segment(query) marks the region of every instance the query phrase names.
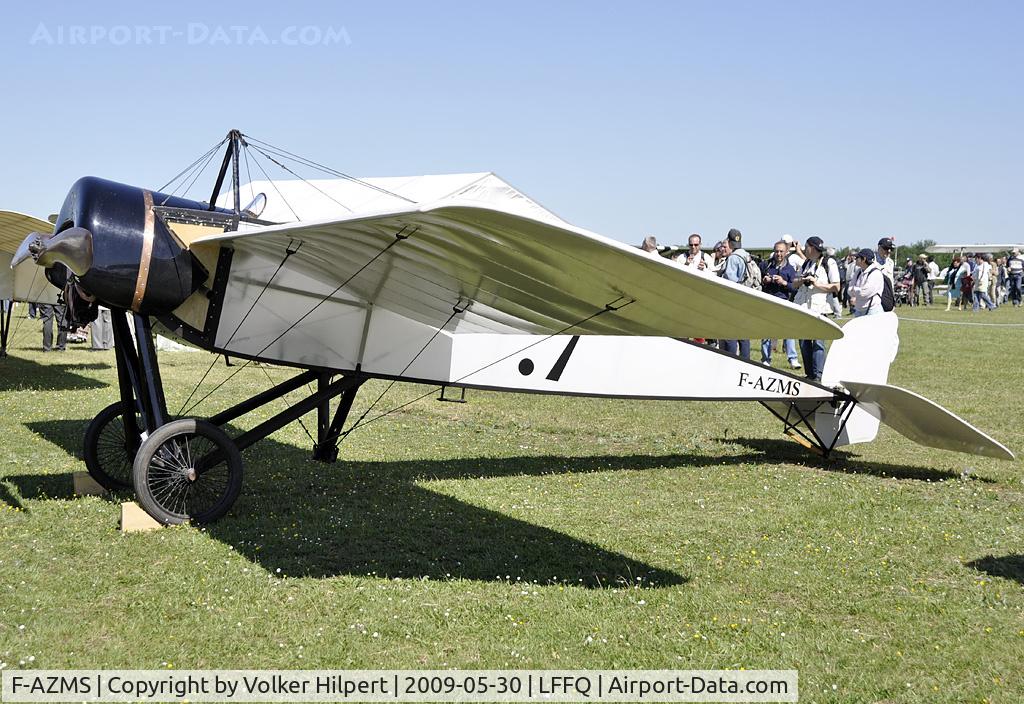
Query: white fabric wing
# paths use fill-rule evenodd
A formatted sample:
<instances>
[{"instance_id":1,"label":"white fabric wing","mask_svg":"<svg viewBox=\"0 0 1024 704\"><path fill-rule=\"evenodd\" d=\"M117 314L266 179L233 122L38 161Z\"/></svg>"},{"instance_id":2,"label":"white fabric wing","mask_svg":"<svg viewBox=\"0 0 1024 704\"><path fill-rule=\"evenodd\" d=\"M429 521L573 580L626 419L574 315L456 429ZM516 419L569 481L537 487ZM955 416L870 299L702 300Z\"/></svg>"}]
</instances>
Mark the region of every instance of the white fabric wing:
<instances>
[{"instance_id":1,"label":"white fabric wing","mask_svg":"<svg viewBox=\"0 0 1024 704\"><path fill-rule=\"evenodd\" d=\"M57 290L47 281L41 268L32 261L24 261L12 270L10 265L14 254L27 235L34 231L51 233L54 227L47 221L17 212L0 210L0 299L9 299L41 303L55 303L57 298Z\"/></svg>"},{"instance_id":2,"label":"white fabric wing","mask_svg":"<svg viewBox=\"0 0 1024 704\"><path fill-rule=\"evenodd\" d=\"M555 220L541 220L497 208L445 200L432 205L415 206L374 214L248 229L201 238L192 244L217 243L257 253L271 260L283 260L288 249L299 249L284 265L349 295L436 328L449 319L453 306L469 304L469 309L448 329L455 333L555 333L727 338L789 337L835 340L843 334L834 323L776 298L719 279L695 274L667 260Z\"/></svg>"}]
</instances>

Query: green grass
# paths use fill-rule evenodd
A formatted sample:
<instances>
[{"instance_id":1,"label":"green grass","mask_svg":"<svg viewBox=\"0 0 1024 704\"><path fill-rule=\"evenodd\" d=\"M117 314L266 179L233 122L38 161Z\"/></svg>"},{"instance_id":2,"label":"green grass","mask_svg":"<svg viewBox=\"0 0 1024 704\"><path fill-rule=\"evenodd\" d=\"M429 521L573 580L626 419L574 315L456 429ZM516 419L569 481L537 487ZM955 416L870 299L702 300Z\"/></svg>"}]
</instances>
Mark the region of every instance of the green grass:
<instances>
[{"instance_id":1,"label":"green grass","mask_svg":"<svg viewBox=\"0 0 1024 704\"><path fill-rule=\"evenodd\" d=\"M244 453L247 472L242 496L229 516L213 526L121 535L117 501L71 496L71 472L82 470L80 437L91 416L116 398L113 355L74 349L64 354L36 352L38 323L21 320L11 357L0 362L0 660L8 667L67 668L798 668L803 701L1019 701L1024 699L1024 488L1021 462L1007 463L922 448L883 427L878 440L823 462L781 437L779 424L757 405L573 399L470 391L465 406L424 400L350 435L335 465L312 462L306 434L295 423ZM901 351L889 380L933 398L1021 452L1022 389L1019 378L1024 328L962 327L908 321L901 325ZM177 409L211 359L205 354L163 354L163 375L172 411ZM208 414L261 389L290 373L281 368L247 368L199 409ZM910 317L963 322L1024 323L1024 312L1004 308L990 314L946 313L936 309L900 311ZM423 387L397 385L379 406L385 410L424 391ZM279 402L239 424L248 428L281 407ZM367 404L383 386L373 383L359 401ZM231 372L218 364L205 387Z\"/></svg>"}]
</instances>

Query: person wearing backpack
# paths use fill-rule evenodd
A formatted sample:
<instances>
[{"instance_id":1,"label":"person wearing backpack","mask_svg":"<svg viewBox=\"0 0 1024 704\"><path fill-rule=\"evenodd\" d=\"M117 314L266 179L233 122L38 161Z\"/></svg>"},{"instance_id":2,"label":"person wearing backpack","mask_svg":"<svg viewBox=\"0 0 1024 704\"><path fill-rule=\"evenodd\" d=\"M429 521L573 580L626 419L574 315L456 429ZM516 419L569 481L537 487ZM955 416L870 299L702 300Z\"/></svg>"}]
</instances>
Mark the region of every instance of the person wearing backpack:
<instances>
[{"instance_id":1,"label":"person wearing backpack","mask_svg":"<svg viewBox=\"0 0 1024 704\"><path fill-rule=\"evenodd\" d=\"M687 267L691 267L699 273L708 276L714 275L714 259L711 254L703 252L701 248L702 242L701 235L694 233L688 237L688 251L680 253L675 260L682 266Z\"/></svg>"},{"instance_id":2,"label":"person wearing backpack","mask_svg":"<svg viewBox=\"0 0 1024 704\"><path fill-rule=\"evenodd\" d=\"M746 286L758 290L762 290L762 269L760 262L742 248L741 240L742 236L741 232L734 228L729 230L725 241L728 243L733 253L742 258L746 267L746 272L741 280L736 282Z\"/></svg>"},{"instance_id":3,"label":"person wearing backpack","mask_svg":"<svg viewBox=\"0 0 1024 704\"><path fill-rule=\"evenodd\" d=\"M827 298L830 293L834 295L839 292L840 280L837 262L834 257L824 257L824 243L820 237L812 236L807 239L804 249L806 258L801 268L801 284L794 301L798 305L806 308L817 315L824 315L832 311ZM825 357L825 340L801 340L800 345L806 377L814 381L820 381Z\"/></svg>"},{"instance_id":4,"label":"person wearing backpack","mask_svg":"<svg viewBox=\"0 0 1024 704\"><path fill-rule=\"evenodd\" d=\"M859 269L849 289L851 301L854 306L854 317L886 313L883 301L887 279L882 268L875 260L874 252L866 248L859 251L856 255L856 259Z\"/></svg>"},{"instance_id":5,"label":"person wearing backpack","mask_svg":"<svg viewBox=\"0 0 1024 704\"><path fill-rule=\"evenodd\" d=\"M723 256L724 262L720 275L727 280L740 285L746 285L746 281L750 274L748 269L749 255L739 244L739 238L733 238L732 234L739 231L730 231L728 238L719 243L720 251ZM745 340L719 340L719 349L731 354L738 354L745 359L750 359L750 339ZM733 249L734 242L738 248Z\"/></svg>"}]
</instances>

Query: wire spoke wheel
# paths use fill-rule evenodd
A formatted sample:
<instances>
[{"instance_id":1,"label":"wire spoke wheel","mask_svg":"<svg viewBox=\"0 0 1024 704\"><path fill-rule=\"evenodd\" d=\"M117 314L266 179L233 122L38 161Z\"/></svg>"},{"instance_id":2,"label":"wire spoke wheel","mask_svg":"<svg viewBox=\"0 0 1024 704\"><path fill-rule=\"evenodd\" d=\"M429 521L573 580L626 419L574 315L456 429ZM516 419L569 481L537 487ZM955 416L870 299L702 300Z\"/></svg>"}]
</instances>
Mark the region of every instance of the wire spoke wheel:
<instances>
[{"instance_id":1,"label":"wire spoke wheel","mask_svg":"<svg viewBox=\"0 0 1024 704\"><path fill-rule=\"evenodd\" d=\"M220 428L204 420L183 419L170 422L157 429L141 446L133 464L133 480L139 502L150 515L164 524L210 523L225 515L239 495L242 481L242 463L239 451L232 441Z\"/></svg>"},{"instance_id":2,"label":"wire spoke wheel","mask_svg":"<svg viewBox=\"0 0 1024 704\"><path fill-rule=\"evenodd\" d=\"M133 434L130 438L126 428L123 403L117 402L101 410L90 423L84 437L83 457L88 471L94 480L109 491L124 490L132 487L132 469L135 456L141 442L141 436ZM132 409L135 417L135 428L141 432L144 428L144 422L141 416Z\"/></svg>"}]
</instances>

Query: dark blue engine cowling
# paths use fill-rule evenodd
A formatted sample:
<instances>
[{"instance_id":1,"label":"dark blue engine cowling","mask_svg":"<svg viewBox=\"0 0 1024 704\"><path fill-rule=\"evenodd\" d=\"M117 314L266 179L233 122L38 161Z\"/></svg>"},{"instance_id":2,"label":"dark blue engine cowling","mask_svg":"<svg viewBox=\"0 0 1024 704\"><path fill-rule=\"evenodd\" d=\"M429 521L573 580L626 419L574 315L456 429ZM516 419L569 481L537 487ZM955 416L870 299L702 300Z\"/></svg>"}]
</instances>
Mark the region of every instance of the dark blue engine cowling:
<instances>
[{"instance_id":1,"label":"dark blue engine cowling","mask_svg":"<svg viewBox=\"0 0 1024 704\"><path fill-rule=\"evenodd\" d=\"M202 285L208 274L196 258L179 244L163 222L151 209L153 205L207 211L206 204L93 177L84 177L75 182L68 194L57 218L55 234L76 226L88 230L92 236L92 266L78 278L83 289L108 307L134 310L145 315L163 315L175 309ZM146 226L152 228L151 253L145 257ZM141 278L139 271L148 258L148 269ZM52 281L60 276L52 271L54 267L46 272Z\"/></svg>"}]
</instances>

